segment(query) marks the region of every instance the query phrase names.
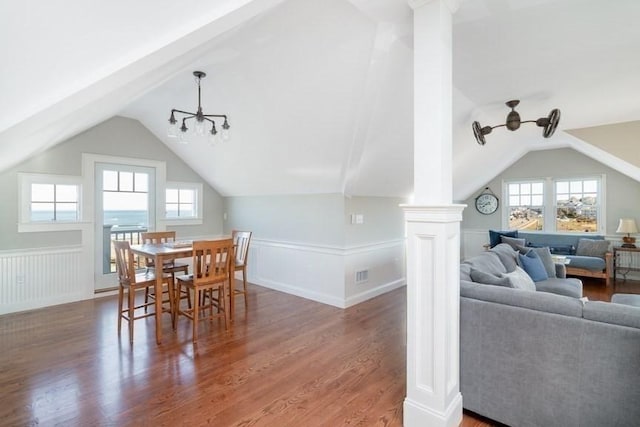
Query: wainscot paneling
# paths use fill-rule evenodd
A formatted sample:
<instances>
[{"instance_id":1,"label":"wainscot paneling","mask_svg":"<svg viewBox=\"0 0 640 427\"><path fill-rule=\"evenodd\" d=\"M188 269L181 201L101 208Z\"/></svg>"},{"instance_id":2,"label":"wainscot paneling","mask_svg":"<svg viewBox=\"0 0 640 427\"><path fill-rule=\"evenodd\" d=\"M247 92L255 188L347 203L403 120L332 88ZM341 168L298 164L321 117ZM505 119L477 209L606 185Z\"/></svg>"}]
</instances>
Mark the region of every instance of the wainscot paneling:
<instances>
[{"instance_id":1,"label":"wainscot paneling","mask_svg":"<svg viewBox=\"0 0 640 427\"><path fill-rule=\"evenodd\" d=\"M86 290L81 285L82 246L71 246L60 248L24 250L18 251L0 251L0 314L32 309L79 300L86 296Z\"/></svg>"},{"instance_id":2,"label":"wainscot paneling","mask_svg":"<svg viewBox=\"0 0 640 427\"><path fill-rule=\"evenodd\" d=\"M405 284L404 269L404 241L383 242L354 248L346 248L310 245L295 243L256 239L252 239L248 262L248 280L252 283L338 307L344 308L389 291ZM367 279L355 285L355 271L367 270Z\"/></svg>"}]
</instances>

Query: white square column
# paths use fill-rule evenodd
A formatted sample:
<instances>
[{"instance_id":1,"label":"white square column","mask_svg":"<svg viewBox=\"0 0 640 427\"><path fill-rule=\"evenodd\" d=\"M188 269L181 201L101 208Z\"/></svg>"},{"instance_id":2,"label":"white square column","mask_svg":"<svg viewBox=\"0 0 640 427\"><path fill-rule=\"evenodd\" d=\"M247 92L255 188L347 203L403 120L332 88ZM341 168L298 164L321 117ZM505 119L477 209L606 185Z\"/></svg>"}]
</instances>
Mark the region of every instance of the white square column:
<instances>
[{"instance_id":1,"label":"white square column","mask_svg":"<svg viewBox=\"0 0 640 427\"><path fill-rule=\"evenodd\" d=\"M460 225L464 205L452 205L452 15L457 9L457 0L409 0L409 4L414 10L414 205L403 205L407 227L407 393L404 403L404 427L426 426L433 427L458 426L462 420L462 397L459 391L459 284Z\"/></svg>"}]
</instances>

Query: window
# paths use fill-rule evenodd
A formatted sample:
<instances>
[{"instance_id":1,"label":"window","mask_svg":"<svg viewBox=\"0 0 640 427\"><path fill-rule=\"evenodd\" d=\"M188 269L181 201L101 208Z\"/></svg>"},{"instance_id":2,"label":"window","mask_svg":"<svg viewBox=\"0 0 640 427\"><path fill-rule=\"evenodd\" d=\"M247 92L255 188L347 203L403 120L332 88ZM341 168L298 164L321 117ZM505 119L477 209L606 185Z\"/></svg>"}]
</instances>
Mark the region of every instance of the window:
<instances>
[{"instance_id":1,"label":"window","mask_svg":"<svg viewBox=\"0 0 640 427\"><path fill-rule=\"evenodd\" d=\"M599 179L578 179L576 180L559 180L555 181L555 214L556 230L560 232L597 232L599 229L598 225L600 213L599 196Z\"/></svg>"},{"instance_id":2,"label":"window","mask_svg":"<svg viewBox=\"0 0 640 427\"><path fill-rule=\"evenodd\" d=\"M503 195L505 202L503 208L503 225L510 229L566 233L577 232L590 232L603 234L605 221L604 216L604 187L605 175L600 176L573 178L553 178L504 182Z\"/></svg>"},{"instance_id":3,"label":"window","mask_svg":"<svg viewBox=\"0 0 640 427\"><path fill-rule=\"evenodd\" d=\"M18 232L35 231L64 230L79 229L74 224L81 222L81 178L77 177L58 175L19 173L20 196Z\"/></svg>"},{"instance_id":4,"label":"window","mask_svg":"<svg viewBox=\"0 0 640 427\"><path fill-rule=\"evenodd\" d=\"M539 231L544 229L544 181L532 181L530 182L512 182L507 185L507 201L508 229L531 230L535 230Z\"/></svg>"},{"instance_id":5,"label":"window","mask_svg":"<svg viewBox=\"0 0 640 427\"><path fill-rule=\"evenodd\" d=\"M192 224L193 219L201 222L202 218L202 184L198 183L180 183L172 182L167 184L165 199L165 218L173 224Z\"/></svg>"}]
</instances>

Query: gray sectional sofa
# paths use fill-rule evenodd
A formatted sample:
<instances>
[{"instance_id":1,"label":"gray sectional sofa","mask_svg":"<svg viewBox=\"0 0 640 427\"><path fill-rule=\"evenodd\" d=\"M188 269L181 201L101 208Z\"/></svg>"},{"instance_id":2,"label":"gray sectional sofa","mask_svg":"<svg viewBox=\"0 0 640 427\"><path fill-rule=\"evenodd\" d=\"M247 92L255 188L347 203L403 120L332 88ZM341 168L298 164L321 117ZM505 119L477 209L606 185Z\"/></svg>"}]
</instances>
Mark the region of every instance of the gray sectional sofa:
<instances>
[{"instance_id":1,"label":"gray sectional sofa","mask_svg":"<svg viewBox=\"0 0 640 427\"><path fill-rule=\"evenodd\" d=\"M500 269L497 251L487 251L460 264L460 385L464 408L510 426L556 426L569 427L636 426L640 424L640 307L619 304L581 300L581 287L577 290L574 278L566 282L560 277L532 291L472 282L469 272L473 268Z\"/></svg>"}]
</instances>

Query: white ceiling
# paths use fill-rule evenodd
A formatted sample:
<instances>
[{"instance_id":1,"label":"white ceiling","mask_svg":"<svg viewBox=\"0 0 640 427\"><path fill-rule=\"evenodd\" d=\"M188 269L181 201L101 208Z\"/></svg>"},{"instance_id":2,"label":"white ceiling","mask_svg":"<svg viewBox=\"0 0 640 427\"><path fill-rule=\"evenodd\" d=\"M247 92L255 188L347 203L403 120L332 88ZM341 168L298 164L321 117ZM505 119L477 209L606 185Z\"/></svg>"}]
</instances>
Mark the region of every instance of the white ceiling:
<instances>
[{"instance_id":1,"label":"white ceiling","mask_svg":"<svg viewBox=\"0 0 640 427\"><path fill-rule=\"evenodd\" d=\"M62 0L54 3L4 2L0 5L0 41L0 54L4 59L0 72L0 171L116 114L138 119L224 195L336 193L351 195L403 196L412 193L413 157L412 13L405 0L229 0L212 2L151 0L97 2ZM561 130L640 119L640 24L640 2L633 0L466 0L454 16L454 198L464 199L529 150L575 145L577 140ZM202 101L205 114L229 114L232 140L212 147L194 137L188 145L175 144L165 136L170 108L194 111L198 102L192 70L204 70L208 75L202 82ZM562 109L559 131L550 139L542 139L540 129L530 124L513 133L501 128L487 136L487 145L480 147L474 141L469 124L475 119L488 126L502 123L508 111L503 102L516 98L522 100L518 110L524 120L546 116L553 107Z\"/></svg>"}]
</instances>

